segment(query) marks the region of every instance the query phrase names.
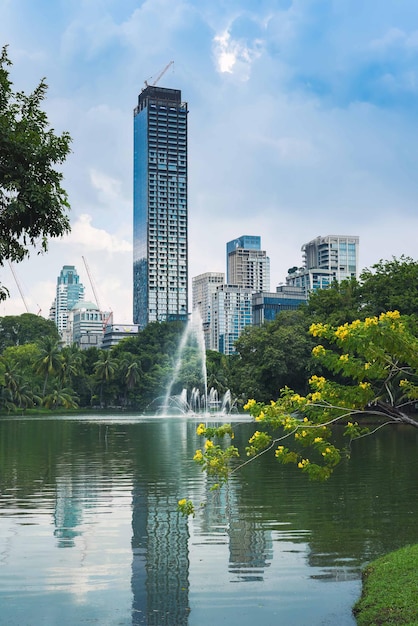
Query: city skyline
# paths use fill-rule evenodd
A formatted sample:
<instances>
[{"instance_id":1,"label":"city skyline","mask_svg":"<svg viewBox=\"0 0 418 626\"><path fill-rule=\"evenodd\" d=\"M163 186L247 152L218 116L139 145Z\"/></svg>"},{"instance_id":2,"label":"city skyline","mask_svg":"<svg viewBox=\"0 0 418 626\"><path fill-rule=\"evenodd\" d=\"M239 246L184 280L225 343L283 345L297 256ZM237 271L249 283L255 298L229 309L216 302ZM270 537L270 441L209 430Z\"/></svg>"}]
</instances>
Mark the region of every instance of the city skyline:
<instances>
[{"instance_id":1,"label":"city skyline","mask_svg":"<svg viewBox=\"0 0 418 626\"><path fill-rule=\"evenodd\" d=\"M417 180L414 172L418 148L415 144L418 46L416 9L411 0L386 7L374 1L365 5L357 0L349 4L264 0L255 7L249 2L168 2L160 0L113 2L98 0L75 6L0 0L2 43L9 44L11 78L17 90L31 91L44 75L49 87L44 107L55 131L68 130L73 137L72 154L62 168L71 206L72 235L51 243L48 255L36 256L14 266L31 312L47 316L55 290L56 274L65 263L78 266L88 301L94 299L80 259L86 255L104 308L113 310L116 322L132 322L132 105L145 81L156 77L172 58L174 62L158 85L180 89L190 108L189 125L189 279L205 272L223 271L225 243L245 232L260 235L271 262L271 290L284 280L289 267L301 264L301 245L315 237L348 231L361 237L360 269L403 253L415 258ZM26 312L8 265L0 268L0 279L11 291L11 298L0 306L0 316Z\"/></svg>"}]
</instances>

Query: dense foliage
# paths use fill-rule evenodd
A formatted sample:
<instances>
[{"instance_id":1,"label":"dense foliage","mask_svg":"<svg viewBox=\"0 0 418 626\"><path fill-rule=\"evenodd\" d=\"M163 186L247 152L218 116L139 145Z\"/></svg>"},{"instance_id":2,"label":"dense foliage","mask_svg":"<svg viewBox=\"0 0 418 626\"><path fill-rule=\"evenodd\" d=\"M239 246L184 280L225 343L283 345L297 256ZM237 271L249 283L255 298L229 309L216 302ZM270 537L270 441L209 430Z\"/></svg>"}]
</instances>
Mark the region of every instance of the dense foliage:
<instances>
[{"instance_id":1,"label":"dense foliage","mask_svg":"<svg viewBox=\"0 0 418 626\"><path fill-rule=\"evenodd\" d=\"M29 254L30 247L39 247L41 251L47 249L48 238L61 236L70 230L70 226L67 214L69 206L66 192L61 186L63 174L56 168L64 162L70 150L70 137L67 132L57 136L49 126L47 117L41 107L46 94L47 86L43 79L29 96L22 92L14 92L8 69L11 64L7 54L7 48L3 47L0 56L0 216L1 220L0 241L0 265L8 260L19 261ZM0 300L7 298L7 289L0 286Z\"/></svg>"}]
</instances>

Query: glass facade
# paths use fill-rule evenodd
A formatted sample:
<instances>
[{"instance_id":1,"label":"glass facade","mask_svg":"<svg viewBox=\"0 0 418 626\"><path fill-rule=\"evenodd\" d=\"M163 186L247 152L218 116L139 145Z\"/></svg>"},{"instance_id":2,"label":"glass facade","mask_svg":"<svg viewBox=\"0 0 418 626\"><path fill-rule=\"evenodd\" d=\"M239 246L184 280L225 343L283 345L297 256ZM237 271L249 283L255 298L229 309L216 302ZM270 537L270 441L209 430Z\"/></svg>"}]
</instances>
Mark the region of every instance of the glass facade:
<instances>
[{"instance_id":1,"label":"glass facade","mask_svg":"<svg viewBox=\"0 0 418 626\"><path fill-rule=\"evenodd\" d=\"M134 111L134 204L133 309L133 322L143 328L151 321L163 321L186 320L188 311L188 225L187 190L187 103L181 101L181 90L149 86L138 96L138 105Z\"/></svg>"},{"instance_id":2,"label":"glass facade","mask_svg":"<svg viewBox=\"0 0 418 626\"><path fill-rule=\"evenodd\" d=\"M61 335L67 329L68 317L68 312L72 309L75 304L84 298L84 286L80 282L80 278L74 265L64 265L57 280L55 307L55 322L59 332Z\"/></svg>"},{"instance_id":3,"label":"glass facade","mask_svg":"<svg viewBox=\"0 0 418 626\"><path fill-rule=\"evenodd\" d=\"M219 285L212 297L212 313L210 329L211 335L211 344L210 349L229 355L235 354L235 342L239 337L244 327L252 324L252 290L229 285Z\"/></svg>"},{"instance_id":4,"label":"glass facade","mask_svg":"<svg viewBox=\"0 0 418 626\"><path fill-rule=\"evenodd\" d=\"M350 236L331 235L324 237L318 237L302 247L304 266L300 268L293 268L286 279L286 284L303 288L307 294L311 291L327 288L334 281L340 282L352 278L358 278L359 272L359 264L358 260L359 250L359 236Z\"/></svg>"}]
</instances>

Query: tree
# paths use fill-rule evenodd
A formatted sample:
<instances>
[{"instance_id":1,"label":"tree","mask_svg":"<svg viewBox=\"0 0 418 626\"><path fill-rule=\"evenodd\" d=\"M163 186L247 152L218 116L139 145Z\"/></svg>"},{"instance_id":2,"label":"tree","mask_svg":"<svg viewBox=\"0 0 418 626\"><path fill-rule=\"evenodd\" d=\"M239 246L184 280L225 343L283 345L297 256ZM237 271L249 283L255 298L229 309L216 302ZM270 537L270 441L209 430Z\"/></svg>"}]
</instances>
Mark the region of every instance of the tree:
<instances>
[{"instance_id":1,"label":"tree","mask_svg":"<svg viewBox=\"0 0 418 626\"><path fill-rule=\"evenodd\" d=\"M291 385L302 391L305 387L311 352L314 343L308 334L308 325L303 312L295 311L281 312L274 321L266 323L260 327L247 327L236 342L237 358L231 361L231 366L233 373L231 382L234 394L246 398L253 397L260 401L266 401L286 384Z\"/></svg>"},{"instance_id":2,"label":"tree","mask_svg":"<svg viewBox=\"0 0 418 626\"><path fill-rule=\"evenodd\" d=\"M363 428L360 422L369 421L373 416L379 420L376 429L388 424L404 424L418 428L418 420L409 413L418 398L418 338L411 332L409 318L400 316L399 311L391 311L336 327L321 323L313 324L310 329L311 335L323 339L329 347L321 344L313 347L313 354L320 364L330 372L330 377L313 375L309 381L311 391L305 397L295 393L289 388L284 388L278 401L263 405L250 400L246 407L261 425L281 431L279 437L258 433L251 442L252 446L248 451L250 455L255 455L265 448L293 437L295 446L291 449L282 445L277 448L275 453L278 460L284 463L294 462L312 478L328 478L341 458L341 451L331 442L334 433L329 426L338 422L345 423L345 434L350 441L370 433L368 429ZM333 379L333 375L338 377L341 383ZM307 456L308 448L313 458Z\"/></svg>"},{"instance_id":3,"label":"tree","mask_svg":"<svg viewBox=\"0 0 418 626\"><path fill-rule=\"evenodd\" d=\"M327 289L319 289L311 293L307 304L304 310L310 318L316 321L322 321L336 325L354 321L361 315L362 301L362 289L361 284L354 278L340 282L334 281Z\"/></svg>"},{"instance_id":4,"label":"tree","mask_svg":"<svg viewBox=\"0 0 418 626\"><path fill-rule=\"evenodd\" d=\"M100 405L103 406L103 398L104 384L107 383L114 378L117 368L118 363L113 357L112 353L109 351L102 351L99 353L99 357L94 366L94 371L97 378L100 384Z\"/></svg>"},{"instance_id":5,"label":"tree","mask_svg":"<svg viewBox=\"0 0 418 626\"><path fill-rule=\"evenodd\" d=\"M59 334L56 325L52 321L30 313L25 313L18 316L7 316L0 318L0 352L2 352L8 347L22 345L28 343L34 343L48 336L57 341L59 340Z\"/></svg>"},{"instance_id":6,"label":"tree","mask_svg":"<svg viewBox=\"0 0 418 626\"><path fill-rule=\"evenodd\" d=\"M0 212L1 220L0 243L0 265L6 260L19 261L29 254L29 247L39 247L41 251L46 251L48 246L48 238L61 236L71 230L67 213L69 206L66 192L61 186L63 175L55 168L64 162L70 151L70 137L67 131L57 136L51 128L46 115L41 108L47 88L44 78L30 95L20 92L14 92L8 69L11 65L7 52L7 47L3 47L0 56ZM5 299L9 293L4 287L0 287L0 300Z\"/></svg>"},{"instance_id":7,"label":"tree","mask_svg":"<svg viewBox=\"0 0 418 626\"><path fill-rule=\"evenodd\" d=\"M61 360L58 342L50 337L46 337L39 347L39 356L35 363L35 371L44 376L44 382L42 396L44 397L46 392L46 388L49 376L59 372L61 367Z\"/></svg>"},{"instance_id":8,"label":"tree","mask_svg":"<svg viewBox=\"0 0 418 626\"><path fill-rule=\"evenodd\" d=\"M386 261L381 260L370 268L366 268L361 274L360 279L362 284L361 289L363 306L366 315L379 315L383 312L398 310L401 314L418 316L418 262L403 255L398 259L394 258Z\"/></svg>"},{"instance_id":9,"label":"tree","mask_svg":"<svg viewBox=\"0 0 418 626\"><path fill-rule=\"evenodd\" d=\"M411 413L418 398L418 339L411 330L410 319L400 315L398 311L392 311L335 327L321 323L311 324L310 331L312 336L322 339L323 343L314 347L312 353L317 362L329 372L329 377L314 375L309 379L310 391L305 397L285 386L282 390L279 399L266 404L250 399L244 408L256 419L258 429L249 440L246 453L250 460L274 448L277 460L282 463L293 463L311 479L323 480L329 478L341 459L343 452L336 443L334 425L342 422L348 442L347 453L353 440L371 434L387 424L401 424L418 428L418 420ZM194 459L221 484L230 475L229 458L225 458L224 447L212 442L227 435L233 436L229 425L214 429L201 424L196 432L206 438L204 451L198 450ZM378 420L369 431L371 419Z\"/></svg>"},{"instance_id":10,"label":"tree","mask_svg":"<svg viewBox=\"0 0 418 626\"><path fill-rule=\"evenodd\" d=\"M63 388L59 385L43 398L43 406L48 409L55 409L61 406L67 409L74 408L78 408L77 396L71 388Z\"/></svg>"}]
</instances>

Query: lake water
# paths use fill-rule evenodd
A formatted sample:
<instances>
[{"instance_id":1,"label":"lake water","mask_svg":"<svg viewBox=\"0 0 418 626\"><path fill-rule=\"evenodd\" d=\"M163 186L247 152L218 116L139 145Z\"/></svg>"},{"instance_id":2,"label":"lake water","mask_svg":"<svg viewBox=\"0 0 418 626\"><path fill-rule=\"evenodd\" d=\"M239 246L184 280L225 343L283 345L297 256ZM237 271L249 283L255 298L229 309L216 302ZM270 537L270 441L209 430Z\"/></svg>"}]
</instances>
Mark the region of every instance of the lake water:
<instances>
[{"instance_id":1,"label":"lake water","mask_svg":"<svg viewBox=\"0 0 418 626\"><path fill-rule=\"evenodd\" d=\"M201 443L195 432L197 421L193 418L147 418L131 416L88 416L61 418L0 418L0 623L9 626L98 624L102 625L209 626L224 624L230 626L343 626L356 624L350 611L361 590L360 569L367 561L398 547L418 541L418 431L410 428L390 428L354 444L351 461L343 462L326 484L311 483L293 467L280 467L271 455L244 467L221 492L210 491L210 484L191 458ZM177 501L186 496L196 503L197 517L187 519L176 513ZM236 422L236 442L244 446L251 424Z\"/></svg>"}]
</instances>

